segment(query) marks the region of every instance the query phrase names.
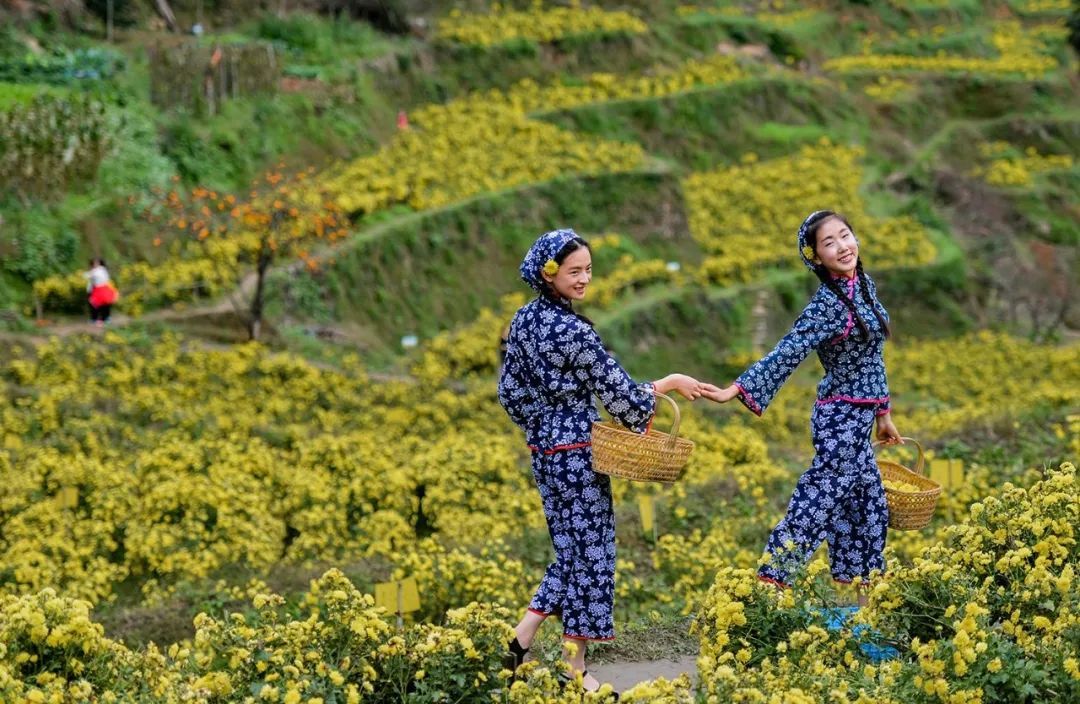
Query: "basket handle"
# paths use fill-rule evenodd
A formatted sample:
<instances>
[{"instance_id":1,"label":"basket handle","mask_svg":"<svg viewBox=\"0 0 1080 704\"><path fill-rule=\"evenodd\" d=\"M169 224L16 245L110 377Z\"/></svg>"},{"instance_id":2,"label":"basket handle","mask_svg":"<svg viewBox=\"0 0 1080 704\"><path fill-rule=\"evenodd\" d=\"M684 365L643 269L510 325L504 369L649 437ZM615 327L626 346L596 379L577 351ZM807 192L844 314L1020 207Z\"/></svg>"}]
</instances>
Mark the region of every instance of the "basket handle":
<instances>
[{"instance_id":1,"label":"basket handle","mask_svg":"<svg viewBox=\"0 0 1080 704\"><path fill-rule=\"evenodd\" d=\"M921 443L913 438L904 436L900 436L902 440L909 441L915 444L918 452L914 471L919 474L926 475L925 468L925 454L924 449ZM872 443L872 447L876 448L884 444L884 441L879 440Z\"/></svg>"},{"instance_id":2,"label":"basket handle","mask_svg":"<svg viewBox=\"0 0 1080 704\"><path fill-rule=\"evenodd\" d=\"M673 446L678 435L678 432L681 421L681 413L678 404L669 396L663 393L653 391L654 395L667 401L671 406L674 412L674 420L669 439L668 444Z\"/></svg>"}]
</instances>

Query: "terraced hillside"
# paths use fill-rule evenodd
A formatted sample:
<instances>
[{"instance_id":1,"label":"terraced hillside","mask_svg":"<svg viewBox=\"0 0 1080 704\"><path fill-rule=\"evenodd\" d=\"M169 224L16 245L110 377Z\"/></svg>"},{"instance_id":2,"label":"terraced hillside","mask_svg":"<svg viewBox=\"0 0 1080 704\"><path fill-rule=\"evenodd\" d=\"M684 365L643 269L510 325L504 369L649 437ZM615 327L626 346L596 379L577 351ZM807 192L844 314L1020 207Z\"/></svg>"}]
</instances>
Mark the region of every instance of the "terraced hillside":
<instances>
[{"instance_id":1,"label":"terraced hillside","mask_svg":"<svg viewBox=\"0 0 1080 704\"><path fill-rule=\"evenodd\" d=\"M819 368L807 363L762 419L728 407L685 404L683 432L698 444L684 480L670 487L617 482L617 642L595 647L601 662L697 655L696 679L642 680L622 701L1018 702L1080 697L1076 458L1080 451L1080 311L1076 304L1080 209L1080 74L1069 36L1069 2L936 0L912 2L476 3L400 3L402 26L297 12L257 14L223 5L203 16L208 31L196 40L170 36L134 7L112 43L103 42L91 8L71 25L11 14L0 33L0 385L7 401L0 412L0 700L95 702L581 701L581 692L557 684L558 634L543 631L535 660L512 687L500 661L510 625L549 561L548 537L522 439L495 399L499 333L527 296L516 267L536 235L572 226L592 242L596 274L583 309L636 379L683 371L725 385L784 332L816 284L795 256L794 233L808 211L832 207L850 217L897 334L886 350L897 426L926 445L929 458L962 464L926 531L890 533L890 573L857 618L869 628L832 632L820 607L850 603L855 592L832 583L820 558L782 597L752 578L762 547L810 453L805 426ZM84 260L105 255L123 296L105 331L85 324ZM400 620L374 601L377 583L415 579L420 606ZM867 657L867 633L899 654L883 663ZM221 95L207 65L243 74ZM655 506L655 530L642 530L642 505ZM195 7L174 6L182 23L195 19Z\"/></svg>"}]
</instances>

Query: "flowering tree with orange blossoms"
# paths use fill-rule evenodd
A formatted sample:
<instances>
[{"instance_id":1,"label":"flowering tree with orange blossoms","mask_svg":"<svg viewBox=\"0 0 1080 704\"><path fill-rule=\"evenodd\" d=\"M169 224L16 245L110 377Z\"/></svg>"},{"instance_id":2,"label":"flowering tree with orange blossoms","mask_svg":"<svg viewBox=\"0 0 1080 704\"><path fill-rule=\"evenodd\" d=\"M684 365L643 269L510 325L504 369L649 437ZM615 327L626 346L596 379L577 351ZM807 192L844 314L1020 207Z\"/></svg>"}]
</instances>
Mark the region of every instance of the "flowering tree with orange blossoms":
<instances>
[{"instance_id":1,"label":"flowering tree with orange blossoms","mask_svg":"<svg viewBox=\"0 0 1080 704\"><path fill-rule=\"evenodd\" d=\"M185 197L174 191L166 195L165 206L169 213L170 231L182 238L189 249L192 244L203 243L208 246L217 238L229 238L237 243L239 260L253 268L253 290L246 306L248 331L251 339L258 339L262 327L267 275L278 254L297 258L312 271L319 265L309 252L310 245L318 241L332 242L347 235L348 219L334 203L308 183L314 169L288 174L279 169L267 172L253 182L250 191L244 196L225 194L203 187L195 188ZM247 290L250 279L245 278L240 291ZM159 237L154 245L163 244Z\"/></svg>"}]
</instances>

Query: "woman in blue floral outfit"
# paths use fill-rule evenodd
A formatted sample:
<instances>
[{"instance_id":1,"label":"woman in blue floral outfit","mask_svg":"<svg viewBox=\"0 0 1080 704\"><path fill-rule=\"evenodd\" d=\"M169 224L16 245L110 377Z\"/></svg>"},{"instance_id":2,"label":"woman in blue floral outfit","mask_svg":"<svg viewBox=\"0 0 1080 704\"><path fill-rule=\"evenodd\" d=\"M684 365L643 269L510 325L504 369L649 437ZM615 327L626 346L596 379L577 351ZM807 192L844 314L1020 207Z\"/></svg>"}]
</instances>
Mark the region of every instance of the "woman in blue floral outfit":
<instances>
[{"instance_id":1,"label":"woman in blue floral outfit","mask_svg":"<svg viewBox=\"0 0 1080 704\"><path fill-rule=\"evenodd\" d=\"M520 268L521 278L540 295L516 312L510 327L498 390L500 402L514 422L523 429L532 455L532 471L540 493L555 554L510 645L509 666L520 664L542 622L551 614L562 618L566 659L574 671L581 673L586 690L598 689L599 683L584 670L585 642L614 638L613 610L615 567L615 526L609 477L592 471L591 426L599 417L593 398L594 394L618 422L640 433L649 429L655 408L654 392L676 391L691 400L701 396L702 384L690 377L676 373L651 383L637 384L606 350L589 320L572 309L572 302L582 300L592 276L590 246L571 229L560 229L542 235L530 249Z\"/></svg>"},{"instance_id":2,"label":"woman in blue floral outfit","mask_svg":"<svg viewBox=\"0 0 1080 704\"><path fill-rule=\"evenodd\" d=\"M806 217L796 237L802 262L822 281L820 287L775 349L739 376L731 386L718 390L706 387L702 395L720 403L736 398L760 417L794 369L815 349L826 372L818 387L817 399L811 417L811 434L816 453L809 469L800 477L785 516L772 532L765 548L769 558L759 569L759 578L784 588L791 574L809 559L823 540L827 542L833 579L845 583L885 571L884 551L889 513L870 439L871 428L876 420L878 438L888 444L902 443L893 421L882 351L890 332L888 313L878 299L874 282L863 270L857 239L847 219L831 211L817 211ZM859 601L865 603L865 594L860 590Z\"/></svg>"}]
</instances>

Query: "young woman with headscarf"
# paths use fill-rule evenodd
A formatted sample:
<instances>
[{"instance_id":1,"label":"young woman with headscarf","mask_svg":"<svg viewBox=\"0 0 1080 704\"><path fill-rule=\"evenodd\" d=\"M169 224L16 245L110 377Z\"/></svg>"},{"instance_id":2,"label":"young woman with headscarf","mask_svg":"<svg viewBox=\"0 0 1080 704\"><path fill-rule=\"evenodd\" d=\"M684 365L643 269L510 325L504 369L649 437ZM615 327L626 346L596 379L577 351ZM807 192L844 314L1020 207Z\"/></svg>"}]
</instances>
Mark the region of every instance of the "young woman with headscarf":
<instances>
[{"instance_id":1,"label":"young woman with headscarf","mask_svg":"<svg viewBox=\"0 0 1080 704\"><path fill-rule=\"evenodd\" d=\"M539 627L548 616L557 615L562 620L565 658L573 672L581 674L585 690L596 690L600 685L585 669L585 644L614 638L615 525L609 477L592 471L591 424L600 418L593 399L594 395L620 424L639 432L648 431L655 410L655 393L676 392L691 400L698 399L705 387L693 377L675 373L647 384L634 381L607 351L589 319L575 311L572 303L584 299L592 274L590 246L571 229L560 229L542 235L531 247L520 267L521 278L539 295L516 312L511 325L498 389L501 403L514 422L523 429L532 455L532 471L540 493L555 554L509 646L507 665L512 670L522 662Z\"/></svg>"},{"instance_id":2,"label":"young woman with headscarf","mask_svg":"<svg viewBox=\"0 0 1080 704\"><path fill-rule=\"evenodd\" d=\"M878 298L874 281L864 272L858 240L848 220L833 211L823 210L807 215L796 236L801 261L820 280L820 286L792 327L772 351L723 389L706 388L702 395L722 404L737 397L753 414L762 415L783 384L812 350L817 352L825 371L811 415L811 434L816 453L809 468L798 481L784 518L773 530L766 546L767 559L759 569L759 578L782 588L789 586L792 575L806 563L823 540L827 545L833 579L841 583L860 582L859 603L865 603L865 587L872 576L884 573L888 512L882 479L875 460L870 434L876 423L878 440L890 445L902 442L891 416L891 402L883 356L884 345L891 332L888 314Z\"/></svg>"}]
</instances>

